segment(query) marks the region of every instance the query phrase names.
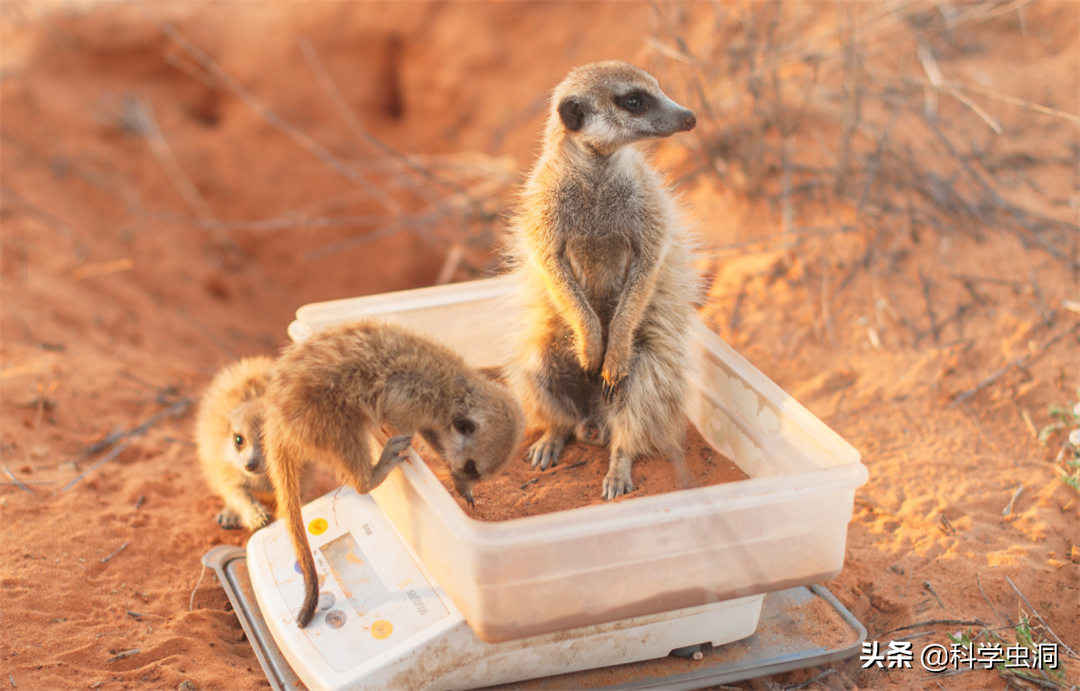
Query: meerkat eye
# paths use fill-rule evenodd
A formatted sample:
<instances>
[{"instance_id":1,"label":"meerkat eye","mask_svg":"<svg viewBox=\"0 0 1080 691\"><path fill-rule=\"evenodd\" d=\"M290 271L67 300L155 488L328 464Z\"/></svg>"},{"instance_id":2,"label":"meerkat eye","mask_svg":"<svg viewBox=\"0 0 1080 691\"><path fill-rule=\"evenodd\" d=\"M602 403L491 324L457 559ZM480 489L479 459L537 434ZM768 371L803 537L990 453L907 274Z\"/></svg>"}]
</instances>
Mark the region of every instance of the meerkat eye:
<instances>
[{"instance_id":1,"label":"meerkat eye","mask_svg":"<svg viewBox=\"0 0 1080 691\"><path fill-rule=\"evenodd\" d=\"M454 428L460 433L466 436L470 436L474 434L476 430L476 426L472 419L464 417L454 419L453 424Z\"/></svg>"},{"instance_id":2,"label":"meerkat eye","mask_svg":"<svg viewBox=\"0 0 1080 691\"><path fill-rule=\"evenodd\" d=\"M245 440L242 435L238 434L234 436L234 442L237 448L243 447Z\"/></svg>"},{"instance_id":3,"label":"meerkat eye","mask_svg":"<svg viewBox=\"0 0 1080 691\"><path fill-rule=\"evenodd\" d=\"M645 96L639 93L635 92L622 97L617 101L617 105L628 112L634 114L638 114L643 113L649 109L649 103Z\"/></svg>"}]
</instances>

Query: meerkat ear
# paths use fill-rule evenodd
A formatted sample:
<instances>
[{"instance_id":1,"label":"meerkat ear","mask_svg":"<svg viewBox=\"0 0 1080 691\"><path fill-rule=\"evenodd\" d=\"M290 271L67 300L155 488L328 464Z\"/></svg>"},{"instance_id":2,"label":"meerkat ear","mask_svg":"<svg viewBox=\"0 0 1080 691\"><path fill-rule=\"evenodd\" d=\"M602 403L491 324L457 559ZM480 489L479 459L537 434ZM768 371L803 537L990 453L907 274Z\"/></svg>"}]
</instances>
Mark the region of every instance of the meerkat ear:
<instances>
[{"instance_id":1,"label":"meerkat ear","mask_svg":"<svg viewBox=\"0 0 1080 691\"><path fill-rule=\"evenodd\" d=\"M560 118L566 128L571 131L577 132L583 127L585 118L585 111L582 104L570 97L566 97L560 103L558 107Z\"/></svg>"},{"instance_id":2,"label":"meerkat ear","mask_svg":"<svg viewBox=\"0 0 1080 691\"><path fill-rule=\"evenodd\" d=\"M466 436L471 436L475 434L476 430L476 425L474 421L467 417L458 417L453 420L453 426L458 432Z\"/></svg>"}]
</instances>

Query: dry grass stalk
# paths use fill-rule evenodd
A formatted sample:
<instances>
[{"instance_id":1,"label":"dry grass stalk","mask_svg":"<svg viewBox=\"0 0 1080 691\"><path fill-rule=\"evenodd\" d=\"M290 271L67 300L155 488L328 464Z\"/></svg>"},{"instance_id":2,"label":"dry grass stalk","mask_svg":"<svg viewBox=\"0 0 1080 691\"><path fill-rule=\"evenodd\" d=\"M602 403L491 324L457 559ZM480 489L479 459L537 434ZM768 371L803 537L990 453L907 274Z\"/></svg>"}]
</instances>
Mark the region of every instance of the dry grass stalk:
<instances>
[{"instance_id":1,"label":"dry grass stalk","mask_svg":"<svg viewBox=\"0 0 1080 691\"><path fill-rule=\"evenodd\" d=\"M125 118L134 124L138 131L146 140L154 156L174 187L194 214L201 219L214 219L214 214L173 154L158 125L151 103L147 100L137 97L125 98Z\"/></svg>"}]
</instances>

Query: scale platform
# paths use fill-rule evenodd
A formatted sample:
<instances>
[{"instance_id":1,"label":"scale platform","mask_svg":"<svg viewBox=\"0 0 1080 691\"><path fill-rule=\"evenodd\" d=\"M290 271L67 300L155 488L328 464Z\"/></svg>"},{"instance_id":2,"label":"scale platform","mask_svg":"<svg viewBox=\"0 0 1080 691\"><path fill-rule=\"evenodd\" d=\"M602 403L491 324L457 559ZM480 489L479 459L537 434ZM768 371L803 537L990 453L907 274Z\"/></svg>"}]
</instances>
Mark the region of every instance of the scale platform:
<instances>
[{"instance_id":1,"label":"scale platform","mask_svg":"<svg viewBox=\"0 0 1080 691\"><path fill-rule=\"evenodd\" d=\"M253 535L246 550L230 546L216 547L203 556L203 563L214 568L270 682L275 690L394 688L431 691L480 688L506 681L516 689L695 689L823 664L855 655L866 636L865 628L822 586L803 587L628 620L494 644L482 642L370 497L347 490L328 495L307 505L303 511L320 577L320 608L309 628L298 629L294 617L303 596L302 579L280 520ZM700 651L699 659L667 655L676 649Z\"/></svg>"}]
</instances>

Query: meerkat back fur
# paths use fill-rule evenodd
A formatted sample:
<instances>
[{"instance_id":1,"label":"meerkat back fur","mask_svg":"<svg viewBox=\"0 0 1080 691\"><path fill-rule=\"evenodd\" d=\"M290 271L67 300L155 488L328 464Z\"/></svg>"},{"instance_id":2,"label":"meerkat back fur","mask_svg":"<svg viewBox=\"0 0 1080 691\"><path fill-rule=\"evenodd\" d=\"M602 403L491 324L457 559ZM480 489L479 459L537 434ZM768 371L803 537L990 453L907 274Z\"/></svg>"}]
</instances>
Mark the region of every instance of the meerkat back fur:
<instances>
[{"instance_id":1,"label":"meerkat back fur","mask_svg":"<svg viewBox=\"0 0 1080 691\"><path fill-rule=\"evenodd\" d=\"M306 587L305 601L296 619L302 628L311 621L319 595L313 557L302 520L297 469L303 459L331 464L359 493L366 493L378 486L403 457L415 431L448 463L456 490L472 504L472 485L500 472L519 446L525 425L522 407L508 390L467 365L459 355L396 324L374 320L363 320L329 327L305 341L287 347L280 358L266 396L265 446L271 479L276 489L278 505L299 560ZM371 464L369 444L371 431L386 424L398 432L386 445L377 463Z\"/></svg>"},{"instance_id":2,"label":"meerkat back fur","mask_svg":"<svg viewBox=\"0 0 1080 691\"><path fill-rule=\"evenodd\" d=\"M518 296L525 309L518 354L510 369L511 385L521 398L531 423L545 431L527 453L532 465L543 470L555 464L566 442L575 435L590 443L608 443L611 456L601 495L607 499L632 491L632 461L656 450L675 462L682 459L685 422L683 407L689 364L688 339L700 286L692 265L691 245L670 194L634 143L690 130L697 124L693 113L665 96L654 77L626 63L611 61L590 64L573 70L555 90L541 155L524 187L512 226L509 253L522 287Z\"/></svg>"},{"instance_id":3,"label":"meerkat back fur","mask_svg":"<svg viewBox=\"0 0 1080 691\"><path fill-rule=\"evenodd\" d=\"M217 523L227 530L243 527L253 530L261 528L267 523L268 515L256 495L270 495L274 491L268 479L262 440L263 403L262 398L273 371L274 361L267 357L244 358L224 368L215 376L200 402L195 429L198 457L205 479L212 490L224 500L225 506L216 517Z\"/></svg>"}]
</instances>

